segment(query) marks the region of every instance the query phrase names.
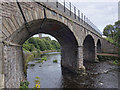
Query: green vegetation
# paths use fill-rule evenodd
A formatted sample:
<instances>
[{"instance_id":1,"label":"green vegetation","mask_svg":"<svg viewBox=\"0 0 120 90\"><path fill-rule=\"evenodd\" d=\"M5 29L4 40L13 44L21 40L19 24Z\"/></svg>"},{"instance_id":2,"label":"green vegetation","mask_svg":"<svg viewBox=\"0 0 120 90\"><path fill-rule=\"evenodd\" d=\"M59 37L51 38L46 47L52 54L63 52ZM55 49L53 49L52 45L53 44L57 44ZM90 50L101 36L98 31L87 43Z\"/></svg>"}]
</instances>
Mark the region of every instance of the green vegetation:
<instances>
[{"instance_id":1,"label":"green vegetation","mask_svg":"<svg viewBox=\"0 0 120 90\"><path fill-rule=\"evenodd\" d=\"M97 55L98 59L101 61L110 60L115 61L113 60L118 60L118 57L116 56L109 56L101 55Z\"/></svg>"},{"instance_id":2,"label":"green vegetation","mask_svg":"<svg viewBox=\"0 0 120 90\"><path fill-rule=\"evenodd\" d=\"M38 52L48 50L60 50L60 45L57 41L53 40L52 40L48 37L43 38L41 39L38 37L32 37L28 39L23 45L23 50L26 51L30 52L37 51Z\"/></svg>"},{"instance_id":3,"label":"green vegetation","mask_svg":"<svg viewBox=\"0 0 120 90\"><path fill-rule=\"evenodd\" d=\"M30 89L28 88L29 82L26 80L22 81L20 83L20 89Z\"/></svg>"},{"instance_id":4,"label":"green vegetation","mask_svg":"<svg viewBox=\"0 0 120 90\"><path fill-rule=\"evenodd\" d=\"M33 88L40 88L40 77L36 77L35 82L35 87Z\"/></svg>"},{"instance_id":5,"label":"green vegetation","mask_svg":"<svg viewBox=\"0 0 120 90\"><path fill-rule=\"evenodd\" d=\"M118 65L120 65L120 62L119 64L118 60L113 61L113 64Z\"/></svg>"},{"instance_id":6,"label":"green vegetation","mask_svg":"<svg viewBox=\"0 0 120 90\"><path fill-rule=\"evenodd\" d=\"M120 47L120 21L117 21L117 23L116 21L114 25L109 24L111 25L107 25L104 29L103 34L104 35L108 38L105 39L117 46Z\"/></svg>"},{"instance_id":7,"label":"green vegetation","mask_svg":"<svg viewBox=\"0 0 120 90\"><path fill-rule=\"evenodd\" d=\"M40 59L43 61L47 61L47 57L45 56L44 56Z\"/></svg>"},{"instance_id":8,"label":"green vegetation","mask_svg":"<svg viewBox=\"0 0 120 90\"><path fill-rule=\"evenodd\" d=\"M106 61L106 60L114 62L113 63L113 64L118 65L120 65L119 58L120 57L114 56L107 56L101 55L97 55L98 59L101 61Z\"/></svg>"},{"instance_id":9,"label":"green vegetation","mask_svg":"<svg viewBox=\"0 0 120 90\"><path fill-rule=\"evenodd\" d=\"M103 35L107 36L106 37L106 41L107 40L112 43L118 47L118 51L119 57L116 59L112 59L115 61L112 63L119 65L120 65L120 20L114 23L116 24L113 25L108 25L104 28Z\"/></svg>"},{"instance_id":10,"label":"green vegetation","mask_svg":"<svg viewBox=\"0 0 120 90\"><path fill-rule=\"evenodd\" d=\"M35 64L30 64L31 67L35 66Z\"/></svg>"},{"instance_id":11,"label":"green vegetation","mask_svg":"<svg viewBox=\"0 0 120 90\"><path fill-rule=\"evenodd\" d=\"M26 59L24 63L24 71L26 75L27 66L29 61L33 60L34 58L41 57L42 54L52 51L60 51L60 45L57 41L53 40L52 41L49 37L45 37L41 39L38 37L32 37L28 39L23 45L23 49L26 55L28 52L29 54ZM45 56L44 56L40 59L42 60L40 60L35 63L42 63L43 61L47 61L47 57Z\"/></svg>"},{"instance_id":12,"label":"green vegetation","mask_svg":"<svg viewBox=\"0 0 120 90\"><path fill-rule=\"evenodd\" d=\"M44 56L39 60L35 62L38 63L43 63L43 61L47 61L47 57L45 56Z\"/></svg>"},{"instance_id":13,"label":"green vegetation","mask_svg":"<svg viewBox=\"0 0 120 90\"><path fill-rule=\"evenodd\" d=\"M57 63L58 61L57 60L53 60L53 63Z\"/></svg>"},{"instance_id":14,"label":"green vegetation","mask_svg":"<svg viewBox=\"0 0 120 90\"><path fill-rule=\"evenodd\" d=\"M20 88L19 86L20 90L29 90L29 86L28 88L29 84L30 83L26 80L20 82ZM34 85L33 90L35 89L36 90L36 88L40 88L40 77L35 77L34 83L35 81L35 87Z\"/></svg>"}]
</instances>

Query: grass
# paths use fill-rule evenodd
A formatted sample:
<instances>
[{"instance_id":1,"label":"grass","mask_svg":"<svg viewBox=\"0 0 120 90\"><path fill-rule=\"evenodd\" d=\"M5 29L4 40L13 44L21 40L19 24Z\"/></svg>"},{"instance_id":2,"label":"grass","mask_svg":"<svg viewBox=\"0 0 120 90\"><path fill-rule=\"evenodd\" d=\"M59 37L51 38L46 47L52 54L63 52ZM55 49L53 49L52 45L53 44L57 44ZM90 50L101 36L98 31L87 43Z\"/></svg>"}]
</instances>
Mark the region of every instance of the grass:
<instances>
[{"instance_id":1,"label":"grass","mask_svg":"<svg viewBox=\"0 0 120 90\"><path fill-rule=\"evenodd\" d=\"M47 57L45 56L44 56L39 60L34 63L43 63L43 61L47 61Z\"/></svg>"},{"instance_id":2,"label":"grass","mask_svg":"<svg viewBox=\"0 0 120 90\"><path fill-rule=\"evenodd\" d=\"M35 66L35 64L31 64L29 65L30 67Z\"/></svg>"},{"instance_id":3,"label":"grass","mask_svg":"<svg viewBox=\"0 0 120 90\"><path fill-rule=\"evenodd\" d=\"M98 57L100 61L112 60L115 61L113 60L118 60L118 57L114 56L107 56L101 55L97 55L97 57Z\"/></svg>"},{"instance_id":4,"label":"grass","mask_svg":"<svg viewBox=\"0 0 120 90\"><path fill-rule=\"evenodd\" d=\"M57 63L58 61L57 60L53 60L53 63Z\"/></svg>"},{"instance_id":5,"label":"grass","mask_svg":"<svg viewBox=\"0 0 120 90\"><path fill-rule=\"evenodd\" d=\"M119 65L120 67L120 58L115 56L106 56L98 55L99 60L102 61L107 61L105 60L112 61L114 63L112 64Z\"/></svg>"},{"instance_id":6,"label":"grass","mask_svg":"<svg viewBox=\"0 0 120 90\"><path fill-rule=\"evenodd\" d=\"M43 61L47 61L47 57L45 56L44 56L40 59Z\"/></svg>"}]
</instances>

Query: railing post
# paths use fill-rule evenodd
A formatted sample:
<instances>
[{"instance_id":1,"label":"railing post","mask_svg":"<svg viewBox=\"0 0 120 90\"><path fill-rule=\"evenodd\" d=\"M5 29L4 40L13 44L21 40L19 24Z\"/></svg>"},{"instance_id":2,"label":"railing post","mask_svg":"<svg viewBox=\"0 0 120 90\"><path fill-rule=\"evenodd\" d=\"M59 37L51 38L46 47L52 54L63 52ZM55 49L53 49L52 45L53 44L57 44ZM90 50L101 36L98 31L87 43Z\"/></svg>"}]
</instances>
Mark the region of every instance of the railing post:
<instances>
[{"instance_id":1,"label":"railing post","mask_svg":"<svg viewBox=\"0 0 120 90\"><path fill-rule=\"evenodd\" d=\"M65 11L65 0L64 1L64 13Z\"/></svg>"},{"instance_id":2,"label":"railing post","mask_svg":"<svg viewBox=\"0 0 120 90\"><path fill-rule=\"evenodd\" d=\"M74 14L76 20L76 7L74 5Z\"/></svg>"},{"instance_id":3,"label":"railing post","mask_svg":"<svg viewBox=\"0 0 120 90\"><path fill-rule=\"evenodd\" d=\"M78 19L80 22L80 10L78 10Z\"/></svg>"},{"instance_id":4,"label":"railing post","mask_svg":"<svg viewBox=\"0 0 120 90\"><path fill-rule=\"evenodd\" d=\"M88 27L88 18L86 18L87 25Z\"/></svg>"},{"instance_id":5,"label":"railing post","mask_svg":"<svg viewBox=\"0 0 120 90\"><path fill-rule=\"evenodd\" d=\"M58 0L56 0L56 6L58 9Z\"/></svg>"},{"instance_id":6,"label":"railing post","mask_svg":"<svg viewBox=\"0 0 120 90\"><path fill-rule=\"evenodd\" d=\"M69 2L70 10L70 17L71 15L71 2Z\"/></svg>"},{"instance_id":7,"label":"railing post","mask_svg":"<svg viewBox=\"0 0 120 90\"><path fill-rule=\"evenodd\" d=\"M81 13L81 14L82 24L83 22L83 13Z\"/></svg>"},{"instance_id":8,"label":"railing post","mask_svg":"<svg viewBox=\"0 0 120 90\"><path fill-rule=\"evenodd\" d=\"M85 24L85 14L84 16L84 26Z\"/></svg>"}]
</instances>

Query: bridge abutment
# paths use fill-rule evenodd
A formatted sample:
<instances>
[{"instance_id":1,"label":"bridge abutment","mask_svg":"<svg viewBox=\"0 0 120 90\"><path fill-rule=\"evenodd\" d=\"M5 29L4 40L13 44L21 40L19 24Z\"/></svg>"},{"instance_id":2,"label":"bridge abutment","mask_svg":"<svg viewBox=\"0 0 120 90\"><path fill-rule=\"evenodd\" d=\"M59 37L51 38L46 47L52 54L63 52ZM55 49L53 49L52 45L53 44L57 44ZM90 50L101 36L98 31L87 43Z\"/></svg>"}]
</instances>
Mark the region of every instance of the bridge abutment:
<instances>
[{"instance_id":1,"label":"bridge abutment","mask_svg":"<svg viewBox=\"0 0 120 90\"><path fill-rule=\"evenodd\" d=\"M3 74L3 43L2 43L2 33L0 29L0 89L4 88L4 74ZM0 28L1 29L1 28Z\"/></svg>"},{"instance_id":2,"label":"bridge abutment","mask_svg":"<svg viewBox=\"0 0 120 90\"><path fill-rule=\"evenodd\" d=\"M20 86L20 82L24 79L25 79L24 71L22 70L24 70L23 67L23 54L22 47L20 46L14 46L8 45L4 45L4 76L5 74L4 78L5 78L4 80L5 88L18 88Z\"/></svg>"}]
</instances>

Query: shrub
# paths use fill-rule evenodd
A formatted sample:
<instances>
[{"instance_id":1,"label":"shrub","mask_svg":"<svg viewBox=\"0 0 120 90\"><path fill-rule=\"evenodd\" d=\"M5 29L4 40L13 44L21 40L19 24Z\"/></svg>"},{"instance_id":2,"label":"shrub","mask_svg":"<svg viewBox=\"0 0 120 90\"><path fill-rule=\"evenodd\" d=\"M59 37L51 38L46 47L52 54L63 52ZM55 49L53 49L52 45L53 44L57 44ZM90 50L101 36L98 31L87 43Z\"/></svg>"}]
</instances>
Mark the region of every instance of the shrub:
<instances>
[{"instance_id":1,"label":"shrub","mask_svg":"<svg viewBox=\"0 0 120 90\"><path fill-rule=\"evenodd\" d=\"M53 63L57 63L58 61L57 60L53 60Z\"/></svg>"},{"instance_id":2,"label":"shrub","mask_svg":"<svg viewBox=\"0 0 120 90\"><path fill-rule=\"evenodd\" d=\"M20 88L28 88L29 82L26 80L22 81L20 83Z\"/></svg>"}]
</instances>

